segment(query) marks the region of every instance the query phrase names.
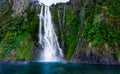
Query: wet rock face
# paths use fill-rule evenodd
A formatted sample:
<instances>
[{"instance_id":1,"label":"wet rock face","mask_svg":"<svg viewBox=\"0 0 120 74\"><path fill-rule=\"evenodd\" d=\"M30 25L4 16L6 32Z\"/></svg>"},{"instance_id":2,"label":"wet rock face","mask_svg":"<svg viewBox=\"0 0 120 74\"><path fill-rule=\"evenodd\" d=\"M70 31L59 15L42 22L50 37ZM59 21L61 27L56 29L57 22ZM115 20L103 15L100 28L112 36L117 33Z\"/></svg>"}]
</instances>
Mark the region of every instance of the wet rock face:
<instances>
[{"instance_id":1,"label":"wet rock face","mask_svg":"<svg viewBox=\"0 0 120 74\"><path fill-rule=\"evenodd\" d=\"M8 0L0 0L0 10L2 6L2 5Z\"/></svg>"},{"instance_id":2,"label":"wet rock face","mask_svg":"<svg viewBox=\"0 0 120 74\"><path fill-rule=\"evenodd\" d=\"M116 65L120 64L119 61L115 60L114 56L111 54L106 54L108 53L102 54L101 54L98 52L87 51L89 50L85 51L81 51L77 57L77 60L74 61L81 63L86 63L99 64L107 64L108 65L110 64L113 65L111 64Z\"/></svg>"},{"instance_id":3,"label":"wet rock face","mask_svg":"<svg viewBox=\"0 0 120 74\"><path fill-rule=\"evenodd\" d=\"M16 11L14 12L20 12L18 13L24 12L24 11L28 5L28 1L30 0L14 0L13 3L12 10Z\"/></svg>"}]
</instances>

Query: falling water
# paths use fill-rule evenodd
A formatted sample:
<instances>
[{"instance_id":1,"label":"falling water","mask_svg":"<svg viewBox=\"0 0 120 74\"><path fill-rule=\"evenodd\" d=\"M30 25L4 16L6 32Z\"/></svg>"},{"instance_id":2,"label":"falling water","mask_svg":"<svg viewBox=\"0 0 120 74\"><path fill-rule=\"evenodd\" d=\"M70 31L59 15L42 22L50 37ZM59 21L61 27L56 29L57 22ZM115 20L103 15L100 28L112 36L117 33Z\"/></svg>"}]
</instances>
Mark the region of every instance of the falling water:
<instances>
[{"instance_id":1,"label":"falling water","mask_svg":"<svg viewBox=\"0 0 120 74\"><path fill-rule=\"evenodd\" d=\"M39 27L39 42L43 49L43 51L41 51L40 56L40 61L48 62L53 61L60 61L63 56L62 49L61 49L57 40L57 37L55 33L52 21L52 15L51 17L50 7L52 4L61 3L65 3L69 1L70 0L38 0L40 5L42 5L41 7L41 11L39 15L39 22L40 20Z\"/></svg>"},{"instance_id":2,"label":"falling water","mask_svg":"<svg viewBox=\"0 0 120 74\"><path fill-rule=\"evenodd\" d=\"M58 13L56 14L58 14L59 24L61 35L61 48L64 49L64 43L63 36L64 38L63 32L63 28L65 24L65 6L64 9L58 9ZM62 15L59 14L63 13L62 14Z\"/></svg>"}]
</instances>

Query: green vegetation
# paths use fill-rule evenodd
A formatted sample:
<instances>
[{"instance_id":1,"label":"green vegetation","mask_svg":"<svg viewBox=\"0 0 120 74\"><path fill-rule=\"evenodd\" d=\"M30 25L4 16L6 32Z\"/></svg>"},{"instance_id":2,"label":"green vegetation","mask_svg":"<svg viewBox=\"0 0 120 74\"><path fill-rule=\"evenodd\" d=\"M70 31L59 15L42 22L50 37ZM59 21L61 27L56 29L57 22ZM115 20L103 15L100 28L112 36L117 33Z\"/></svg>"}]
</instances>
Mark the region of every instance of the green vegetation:
<instances>
[{"instance_id":1,"label":"green vegetation","mask_svg":"<svg viewBox=\"0 0 120 74\"><path fill-rule=\"evenodd\" d=\"M38 32L39 20L38 16L40 7L39 6L37 7L29 7L26 9L26 13L27 23L29 24L28 29L27 29L30 34L31 34L33 39L35 38L36 34L38 34Z\"/></svg>"},{"instance_id":2,"label":"green vegetation","mask_svg":"<svg viewBox=\"0 0 120 74\"><path fill-rule=\"evenodd\" d=\"M120 4L119 6L120 1L108 1L106 0L105 2L99 5L97 4L95 4L99 6L95 8L95 12L93 12L87 21L85 25L84 32L84 36L83 38L89 42L92 43L92 47L98 48L109 49L108 53L109 52L111 52L116 55L116 52L119 51L120 51L119 47L120 49L119 43L120 45L120 30L119 26L120 28L119 24L120 20L119 13L120 11L119 10ZM105 48L105 44L108 44L108 48ZM104 50L101 52L105 52ZM115 55L114 57L116 57Z\"/></svg>"},{"instance_id":3,"label":"green vegetation","mask_svg":"<svg viewBox=\"0 0 120 74\"><path fill-rule=\"evenodd\" d=\"M120 13L120 4L119 6L120 1L118 0L113 0L115 1L110 0L92 1L94 0L90 1L86 0L87 1L83 1L80 5L79 3L75 3L76 6L74 7L71 3L69 7L65 9L66 11L66 16L65 23L63 27L63 31L64 37L63 37L65 44L65 50L64 48L65 53L65 57L66 59L70 59L72 56L77 59L80 54L82 50L83 54L86 54L86 51L89 50L91 54L96 55L96 53L99 58L100 56L100 60L106 61L104 57L107 56L107 60L110 58L114 58L114 60L119 60L120 58L120 37ZM58 37L59 41L62 40L58 24L59 24L57 19L58 19L57 11L56 11L57 9L53 7L54 10L52 10L53 14L53 19L56 25ZM63 12L64 4L63 6L61 5L59 6L58 4L58 8L60 8L62 12ZM61 13L60 14L62 20L63 13ZM75 48L78 47L77 49Z\"/></svg>"},{"instance_id":4,"label":"green vegetation","mask_svg":"<svg viewBox=\"0 0 120 74\"><path fill-rule=\"evenodd\" d=\"M103 53L107 54L108 53L109 53L108 56L111 55L115 58L118 59L120 59L120 53L116 53L116 52L120 52L120 33L120 9L120 4L119 6L120 1L118 0L113 0L115 1L109 0L104 0L104 3L103 0L101 1L97 1L90 3L89 1L85 2L84 0L83 4L85 4L79 9L78 10L74 16L72 13L72 8L70 11L68 8L66 19L67 17L67 24L66 22L65 32L67 35L65 36L66 48L66 53L67 51L66 57L69 58L73 55L77 55L79 56L80 54L72 53L76 51L79 52L81 52L80 48L81 49L83 49L82 51L87 51L85 50L90 49L90 51L96 53L100 53L98 54L100 57L104 57ZM78 38L83 39L81 40L88 44L81 43L83 42L79 42L78 41ZM82 17L82 10L84 6L85 12L84 10L84 14ZM82 25L81 21L83 17L84 22ZM78 46L79 47L78 50L75 50L75 47ZM82 48L81 44L85 44L84 45ZM77 45L77 42L80 43ZM80 30L80 34L79 32Z\"/></svg>"},{"instance_id":5,"label":"green vegetation","mask_svg":"<svg viewBox=\"0 0 120 74\"><path fill-rule=\"evenodd\" d=\"M67 51L66 53L67 53L66 57L69 58L71 57L74 52L74 50L76 46L76 42L78 34L79 27L79 23L77 22L80 22L79 18L80 20L79 16L80 17L79 15L73 15L75 16L70 15L72 16L68 15L70 16L66 15L68 16L67 19L68 20L69 20L66 26L67 28L65 32L66 33L65 38L66 47Z\"/></svg>"},{"instance_id":6,"label":"green vegetation","mask_svg":"<svg viewBox=\"0 0 120 74\"><path fill-rule=\"evenodd\" d=\"M0 9L0 29L1 27L0 32L0 60L30 60L32 56L32 51L34 44L32 40L33 36L34 38L37 33L36 30L37 30L38 22L37 13L35 13L36 11L33 12L33 10L27 10L23 13L13 13L11 6L11 4L9 3L5 3L2 7L2 9ZM27 8L30 9L30 7ZM20 15L21 14L23 15Z\"/></svg>"},{"instance_id":7,"label":"green vegetation","mask_svg":"<svg viewBox=\"0 0 120 74\"><path fill-rule=\"evenodd\" d=\"M120 61L120 12L120 0L98 0L100 1L92 0L87 0L80 3L76 3L80 0L76 0L75 6L74 8L74 4L70 3L69 2L66 6L65 13L65 24L61 23L64 25L62 26L63 32L63 37L65 49L64 50L66 59L70 59L73 55L75 59L79 57L75 57L80 55L81 50L85 55L87 50L89 50L92 55L97 54L98 57L103 61L107 60L112 57L115 60ZM31 58L32 54L32 50L34 45L38 40L37 36L38 32L39 20L38 15L41 7L34 4L29 5L24 12L19 13L14 13L14 11L12 11L12 3L6 2L0 8L0 60L11 59L9 60L14 60L21 59L28 60ZM60 12L60 17L63 21L63 17L64 13L61 11L64 11L64 4L58 4L60 5L56 5L56 7L52 6L51 9L54 21L59 42L62 40L61 34L59 26L58 13L57 14L59 8ZM105 57L106 55L107 59L103 57ZM78 49L75 48L78 47Z\"/></svg>"}]
</instances>

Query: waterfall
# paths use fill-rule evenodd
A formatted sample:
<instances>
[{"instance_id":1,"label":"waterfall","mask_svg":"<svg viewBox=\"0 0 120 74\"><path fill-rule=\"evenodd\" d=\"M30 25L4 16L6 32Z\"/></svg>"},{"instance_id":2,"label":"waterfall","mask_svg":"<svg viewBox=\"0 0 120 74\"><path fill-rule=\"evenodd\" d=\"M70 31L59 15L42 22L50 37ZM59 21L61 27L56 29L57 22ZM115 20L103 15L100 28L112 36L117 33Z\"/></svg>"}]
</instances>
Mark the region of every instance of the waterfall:
<instances>
[{"instance_id":1,"label":"waterfall","mask_svg":"<svg viewBox=\"0 0 120 74\"><path fill-rule=\"evenodd\" d=\"M42 61L46 62L55 61L60 61L63 56L62 49L61 49L57 40L57 37L55 32L54 29L52 21L52 16L50 11L50 7L52 4L61 3L61 2L64 3L68 2L70 0L39 0L39 4L41 5L41 10L39 16L39 43L42 47L42 51L41 51L39 60Z\"/></svg>"},{"instance_id":2,"label":"waterfall","mask_svg":"<svg viewBox=\"0 0 120 74\"><path fill-rule=\"evenodd\" d=\"M58 13L57 11L58 15L58 18L59 24L61 35L61 48L65 49L64 48L64 42L63 38L64 40L63 36L64 37L63 33L63 29L65 24L65 6L64 9L60 10L62 9L58 9ZM62 14L62 15L59 14L63 13Z\"/></svg>"}]
</instances>

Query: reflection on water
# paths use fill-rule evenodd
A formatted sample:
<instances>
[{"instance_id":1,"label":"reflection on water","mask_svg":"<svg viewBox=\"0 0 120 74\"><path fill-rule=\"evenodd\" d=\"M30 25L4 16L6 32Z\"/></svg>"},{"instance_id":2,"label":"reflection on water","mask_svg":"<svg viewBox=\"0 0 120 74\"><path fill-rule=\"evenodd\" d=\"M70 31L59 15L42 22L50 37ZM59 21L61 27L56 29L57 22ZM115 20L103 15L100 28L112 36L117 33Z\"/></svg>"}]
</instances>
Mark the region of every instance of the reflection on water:
<instances>
[{"instance_id":1,"label":"reflection on water","mask_svg":"<svg viewBox=\"0 0 120 74\"><path fill-rule=\"evenodd\" d=\"M0 74L120 74L120 66L113 66L97 65L93 65L81 64L65 63L44 63L36 62L33 62L24 64L14 63L0 63Z\"/></svg>"}]
</instances>

